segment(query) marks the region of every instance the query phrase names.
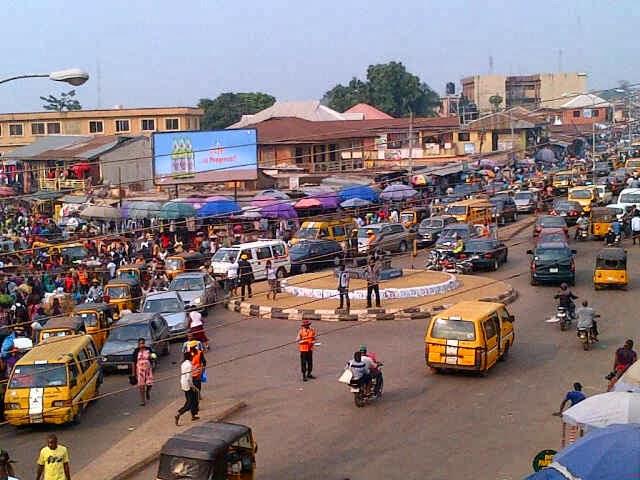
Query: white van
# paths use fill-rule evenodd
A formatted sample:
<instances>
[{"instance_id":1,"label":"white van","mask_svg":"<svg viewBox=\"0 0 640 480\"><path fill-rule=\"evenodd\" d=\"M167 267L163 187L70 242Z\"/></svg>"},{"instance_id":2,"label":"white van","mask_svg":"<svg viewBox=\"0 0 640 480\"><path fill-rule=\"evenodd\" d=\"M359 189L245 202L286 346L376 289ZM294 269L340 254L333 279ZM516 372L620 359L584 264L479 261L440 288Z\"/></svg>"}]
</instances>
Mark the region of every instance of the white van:
<instances>
[{"instance_id":1,"label":"white van","mask_svg":"<svg viewBox=\"0 0 640 480\"><path fill-rule=\"evenodd\" d=\"M239 260L241 255L247 255L247 259L251 264L255 280L259 280L266 279L266 263L268 259L276 270L278 278L282 278L291 273L291 263L288 250L285 242L278 240L261 240L253 242L240 244L229 247L222 247L213 255L211 264L213 269L213 273L217 280L224 280L231 265Z\"/></svg>"},{"instance_id":2,"label":"white van","mask_svg":"<svg viewBox=\"0 0 640 480\"><path fill-rule=\"evenodd\" d=\"M630 207L635 205L638 208L640 208L640 188L626 188L621 191L619 195L617 203L625 207Z\"/></svg>"}]
</instances>

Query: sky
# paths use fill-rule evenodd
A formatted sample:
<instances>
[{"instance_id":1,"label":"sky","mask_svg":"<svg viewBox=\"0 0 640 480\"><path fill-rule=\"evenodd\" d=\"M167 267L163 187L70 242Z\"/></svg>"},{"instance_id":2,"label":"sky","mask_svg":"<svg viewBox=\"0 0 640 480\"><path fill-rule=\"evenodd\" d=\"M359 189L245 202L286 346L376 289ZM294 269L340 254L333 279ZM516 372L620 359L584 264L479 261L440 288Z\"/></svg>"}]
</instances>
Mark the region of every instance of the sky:
<instances>
[{"instance_id":1,"label":"sky","mask_svg":"<svg viewBox=\"0 0 640 480\"><path fill-rule=\"evenodd\" d=\"M397 60L441 94L447 81L454 81L458 90L461 77L489 72L489 57L493 58L493 73L514 74L565 71L588 72L590 89L617 87L618 80L640 81L640 64L637 60L637 21L640 4L635 0L566 0L560 1L532 0L402 0L398 1L346 0L301 1L297 0L120 0L98 1L74 0L3 0L0 79L24 73L44 73L77 66L91 73L90 81L75 90L84 109L100 107L192 106L202 97L212 98L226 91L264 91L281 100L319 99L327 90L356 76L364 79L367 65ZM72 87L43 79L27 79L0 85L0 112L41 111L40 95L58 94Z\"/></svg>"}]
</instances>

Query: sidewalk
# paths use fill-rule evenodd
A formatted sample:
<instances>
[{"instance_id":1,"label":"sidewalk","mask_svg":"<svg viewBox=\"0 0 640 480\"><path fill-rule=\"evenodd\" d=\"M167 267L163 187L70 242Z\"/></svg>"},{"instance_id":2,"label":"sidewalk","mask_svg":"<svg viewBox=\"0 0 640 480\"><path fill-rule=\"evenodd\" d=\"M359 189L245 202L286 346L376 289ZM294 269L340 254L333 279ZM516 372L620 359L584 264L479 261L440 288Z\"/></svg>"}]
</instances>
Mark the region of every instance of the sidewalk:
<instances>
[{"instance_id":1,"label":"sidewalk","mask_svg":"<svg viewBox=\"0 0 640 480\"><path fill-rule=\"evenodd\" d=\"M192 422L188 413L182 416L179 427L175 426L173 417L178 409L184 403L183 399L173 401L162 410L137 429L127 435L121 440L78 472L72 472L73 478L77 480L98 480L102 479L119 480L124 480L156 460L164 443L173 435L200 423L208 421L220 421L246 406L244 402L228 399L214 400L213 396L206 395L200 406L200 420Z\"/></svg>"}]
</instances>

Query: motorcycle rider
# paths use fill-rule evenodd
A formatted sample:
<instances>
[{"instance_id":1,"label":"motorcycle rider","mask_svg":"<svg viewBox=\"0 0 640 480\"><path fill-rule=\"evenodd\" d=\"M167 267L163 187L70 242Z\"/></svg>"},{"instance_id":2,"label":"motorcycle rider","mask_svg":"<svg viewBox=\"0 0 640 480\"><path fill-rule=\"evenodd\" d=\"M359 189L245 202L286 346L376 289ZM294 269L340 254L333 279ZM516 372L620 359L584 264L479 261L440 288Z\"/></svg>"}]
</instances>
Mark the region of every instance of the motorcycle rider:
<instances>
[{"instance_id":1,"label":"motorcycle rider","mask_svg":"<svg viewBox=\"0 0 640 480\"><path fill-rule=\"evenodd\" d=\"M102 301L103 295L103 291L102 287L97 279L93 279L91 283L92 283L91 287L88 289L87 296L87 303L96 303Z\"/></svg>"},{"instance_id":2,"label":"motorcycle rider","mask_svg":"<svg viewBox=\"0 0 640 480\"><path fill-rule=\"evenodd\" d=\"M462 238L457 234L455 234L454 239L455 239L455 243L452 252L455 257L456 257L464 251L464 242Z\"/></svg>"},{"instance_id":3,"label":"motorcycle rider","mask_svg":"<svg viewBox=\"0 0 640 480\"><path fill-rule=\"evenodd\" d=\"M570 317L575 318L575 303L572 301L578 298L568 289L568 285L566 283L562 283L560 287L561 290L553 297L559 300L558 305L566 308L569 313Z\"/></svg>"},{"instance_id":4,"label":"motorcycle rider","mask_svg":"<svg viewBox=\"0 0 640 480\"><path fill-rule=\"evenodd\" d=\"M581 230L588 230L589 221L586 217L584 213L581 213L579 217L576 222L576 228L574 236L574 240L577 240Z\"/></svg>"},{"instance_id":5,"label":"motorcycle rider","mask_svg":"<svg viewBox=\"0 0 640 480\"><path fill-rule=\"evenodd\" d=\"M380 392L380 389L383 383L382 375L382 371L379 367L377 359L374 353L367 353L367 349L366 345L360 345L361 360L367 364L371 378L375 378L376 380L374 391L374 395L378 396Z\"/></svg>"},{"instance_id":6,"label":"motorcycle rider","mask_svg":"<svg viewBox=\"0 0 640 480\"><path fill-rule=\"evenodd\" d=\"M617 236L614 231L612 227L609 227L607 234L605 236L604 241L606 245L614 245L616 242L618 237Z\"/></svg>"},{"instance_id":7,"label":"motorcycle rider","mask_svg":"<svg viewBox=\"0 0 640 480\"><path fill-rule=\"evenodd\" d=\"M592 333L593 340L597 342L598 340L598 331L596 319L596 313L594 309L588 306L588 301L584 300L581 307L576 310L577 324L577 330L585 330L590 329Z\"/></svg>"},{"instance_id":8,"label":"motorcycle rider","mask_svg":"<svg viewBox=\"0 0 640 480\"><path fill-rule=\"evenodd\" d=\"M360 351L356 351L353 355L353 359L348 362L347 366L350 370L352 374L352 382L356 382L361 385L367 385L370 381L370 372L367 363L362 360L362 356Z\"/></svg>"}]
</instances>

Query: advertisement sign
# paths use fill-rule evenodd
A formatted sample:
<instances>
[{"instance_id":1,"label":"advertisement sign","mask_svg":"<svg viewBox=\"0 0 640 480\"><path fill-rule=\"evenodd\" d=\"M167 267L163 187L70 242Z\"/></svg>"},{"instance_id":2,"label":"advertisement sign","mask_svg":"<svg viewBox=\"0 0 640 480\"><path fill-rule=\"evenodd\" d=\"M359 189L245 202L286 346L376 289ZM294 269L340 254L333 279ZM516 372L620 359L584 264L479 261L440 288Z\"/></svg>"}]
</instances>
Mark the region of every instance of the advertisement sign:
<instances>
[{"instance_id":1,"label":"advertisement sign","mask_svg":"<svg viewBox=\"0 0 640 480\"><path fill-rule=\"evenodd\" d=\"M537 472L549 466L553 461L554 456L556 455L557 451L551 449L547 449L539 452L534 458L532 462L532 466L535 472Z\"/></svg>"},{"instance_id":2,"label":"advertisement sign","mask_svg":"<svg viewBox=\"0 0 640 480\"><path fill-rule=\"evenodd\" d=\"M253 180L257 179L257 135L255 129L240 129L238 130L160 132L153 134L153 160L154 182L159 185L169 185L185 183L219 182Z\"/></svg>"}]
</instances>

